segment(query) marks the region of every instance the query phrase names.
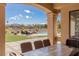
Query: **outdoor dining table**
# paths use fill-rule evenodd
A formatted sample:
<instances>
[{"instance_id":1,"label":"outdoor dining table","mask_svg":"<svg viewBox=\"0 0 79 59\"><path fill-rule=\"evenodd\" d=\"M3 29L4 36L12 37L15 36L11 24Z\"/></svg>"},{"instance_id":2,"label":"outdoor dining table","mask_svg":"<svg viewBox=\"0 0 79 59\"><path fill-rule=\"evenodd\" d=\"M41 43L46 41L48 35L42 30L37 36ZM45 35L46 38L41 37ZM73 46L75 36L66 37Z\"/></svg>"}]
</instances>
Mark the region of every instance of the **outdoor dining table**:
<instances>
[{"instance_id":1,"label":"outdoor dining table","mask_svg":"<svg viewBox=\"0 0 79 59\"><path fill-rule=\"evenodd\" d=\"M38 49L33 50L28 52L22 53L22 55L27 56L69 56L73 49L66 46L67 45L62 45L61 44L57 45L49 46Z\"/></svg>"}]
</instances>

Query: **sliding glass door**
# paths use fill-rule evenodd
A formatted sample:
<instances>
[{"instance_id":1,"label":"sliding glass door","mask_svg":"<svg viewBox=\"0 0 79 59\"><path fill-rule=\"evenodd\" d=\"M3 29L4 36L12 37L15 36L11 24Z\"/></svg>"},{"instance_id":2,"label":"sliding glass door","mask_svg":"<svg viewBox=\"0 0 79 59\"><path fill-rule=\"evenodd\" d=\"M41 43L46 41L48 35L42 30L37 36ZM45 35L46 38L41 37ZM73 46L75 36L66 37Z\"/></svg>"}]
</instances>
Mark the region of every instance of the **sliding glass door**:
<instances>
[{"instance_id":1,"label":"sliding glass door","mask_svg":"<svg viewBox=\"0 0 79 59\"><path fill-rule=\"evenodd\" d=\"M77 36L75 37L79 37L79 10L74 10L76 11L70 11L69 15L70 17L70 37Z\"/></svg>"}]
</instances>

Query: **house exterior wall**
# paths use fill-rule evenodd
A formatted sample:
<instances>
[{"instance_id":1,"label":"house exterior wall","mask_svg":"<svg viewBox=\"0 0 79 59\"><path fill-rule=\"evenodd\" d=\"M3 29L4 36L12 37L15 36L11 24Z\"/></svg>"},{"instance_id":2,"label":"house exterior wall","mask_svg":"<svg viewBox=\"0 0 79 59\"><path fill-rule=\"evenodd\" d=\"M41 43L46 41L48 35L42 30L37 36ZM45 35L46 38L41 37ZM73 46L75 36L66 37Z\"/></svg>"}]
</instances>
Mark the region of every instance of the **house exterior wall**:
<instances>
[{"instance_id":1,"label":"house exterior wall","mask_svg":"<svg viewBox=\"0 0 79 59\"><path fill-rule=\"evenodd\" d=\"M66 44L64 43L66 43L66 39L69 38L69 11L75 10L79 10L79 4L54 4L54 8L56 9L60 9L61 11L62 23L62 35L61 39L62 43Z\"/></svg>"}]
</instances>

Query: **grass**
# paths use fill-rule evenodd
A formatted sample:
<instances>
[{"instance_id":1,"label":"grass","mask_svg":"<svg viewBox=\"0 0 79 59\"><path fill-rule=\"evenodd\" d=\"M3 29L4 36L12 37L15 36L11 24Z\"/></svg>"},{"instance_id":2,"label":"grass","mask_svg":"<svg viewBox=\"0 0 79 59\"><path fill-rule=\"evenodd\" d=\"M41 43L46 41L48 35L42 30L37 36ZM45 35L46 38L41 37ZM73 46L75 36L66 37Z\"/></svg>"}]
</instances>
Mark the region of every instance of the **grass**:
<instances>
[{"instance_id":1,"label":"grass","mask_svg":"<svg viewBox=\"0 0 79 59\"><path fill-rule=\"evenodd\" d=\"M32 39L36 38L40 38L43 37L41 38L46 37L48 36L46 35L39 36L41 35L37 36L21 36L15 35L8 33L7 32L5 36L6 40L4 41L8 42L12 42L24 40Z\"/></svg>"}]
</instances>

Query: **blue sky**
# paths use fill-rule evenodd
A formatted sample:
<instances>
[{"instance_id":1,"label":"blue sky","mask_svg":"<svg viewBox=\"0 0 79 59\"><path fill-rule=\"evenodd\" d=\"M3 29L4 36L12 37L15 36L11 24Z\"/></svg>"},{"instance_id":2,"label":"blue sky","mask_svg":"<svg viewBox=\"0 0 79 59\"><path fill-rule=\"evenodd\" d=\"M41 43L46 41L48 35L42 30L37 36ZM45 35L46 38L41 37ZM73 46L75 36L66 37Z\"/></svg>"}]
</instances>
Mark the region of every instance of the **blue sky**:
<instances>
[{"instance_id":1,"label":"blue sky","mask_svg":"<svg viewBox=\"0 0 79 59\"><path fill-rule=\"evenodd\" d=\"M6 12L5 19L7 20L5 22L9 24L15 24L13 23L22 24L26 24L24 25L29 24L42 24L47 23L47 16L45 12L44 11L33 6L26 5L20 4L7 4L5 12Z\"/></svg>"},{"instance_id":2,"label":"blue sky","mask_svg":"<svg viewBox=\"0 0 79 59\"><path fill-rule=\"evenodd\" d=\"M57 21L61 23L61 13L59 13L57 17Z\"/></svg>"}]
</instances>

